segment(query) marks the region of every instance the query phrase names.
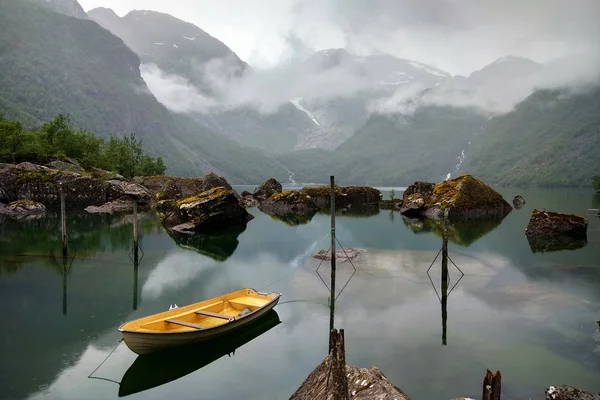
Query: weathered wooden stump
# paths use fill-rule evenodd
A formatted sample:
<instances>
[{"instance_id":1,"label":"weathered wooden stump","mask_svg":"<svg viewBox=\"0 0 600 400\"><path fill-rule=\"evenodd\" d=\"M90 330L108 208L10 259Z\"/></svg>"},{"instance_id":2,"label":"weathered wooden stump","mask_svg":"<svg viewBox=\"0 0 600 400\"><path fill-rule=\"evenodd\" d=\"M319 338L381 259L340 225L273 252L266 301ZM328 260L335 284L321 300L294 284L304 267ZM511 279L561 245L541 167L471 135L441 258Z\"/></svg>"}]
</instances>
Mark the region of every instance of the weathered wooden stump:
<instances>
[{"instance_id":1,"label":"weathered wooden stump","mask_svg":"<svg viewBox=\"0 0 600 400\"><path fill-rule=\"evenodd\" d=\"M495 374L488 369L484 378L483 385L483 389L482 400L500 400L501 396L501 372L497 370Z\"/></svg>"},{"instance_id":2,"label":"weathered wooden stump","mask_svg":"<svg viewBox=\"0 0 600 400\"><path fill-rule=\"evenodd\" d=\"M291 396L289 400L343 400L350 399L354 400L383 399L410 400L410 398L398 388L387 380L383 373L376 366L369 369L352 366L346 366L345 359L344 331L333 329L330 334L331 346L331 351L321 364L312 371L295 393Z\"/></svg>"}]
</instances>

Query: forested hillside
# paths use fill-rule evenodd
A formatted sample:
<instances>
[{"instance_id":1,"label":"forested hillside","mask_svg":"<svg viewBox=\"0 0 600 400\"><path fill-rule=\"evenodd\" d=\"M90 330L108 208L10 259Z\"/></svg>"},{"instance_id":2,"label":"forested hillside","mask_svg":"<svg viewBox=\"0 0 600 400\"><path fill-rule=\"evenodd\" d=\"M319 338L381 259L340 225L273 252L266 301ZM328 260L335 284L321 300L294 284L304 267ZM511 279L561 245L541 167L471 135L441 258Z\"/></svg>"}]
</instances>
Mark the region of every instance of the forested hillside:
<instances>
[{"instance_id":1,"label":"forested hillside","mask_svg":"<svg viewBox=\"0 0 600 400\"><path fill-rule=\"evenodd\" d=\"M555 91L538 91L517 106L513 112L492 119L486 124L483 135L473 142L464 164L465 170L490 183L507 186L523 185L548 186L574 186L589 187L593 177L600 169L600 88L577 94Z\"/></svg>"},{"instance_id":2,"label":"forested hillside","mask_svg":"<svg viewBox=\"0 0 600 400\"><path fill-rule=\"evenodd\" d=\"M224 175L234 183L252 183L261 181L272 175L283 177L287 175L277 163L265 157L258 151L246 148L203 127L188 117L171 113L151 94L140 74L140 59L120 39L90 20L83 20L59 14L30 0L3 0L0 5L0 110L7 118L20 120L26 128L36 128L59 114L69 115L75 127L87 129L103 137L134 133L143 140L149 154L162 156L170 174L185 175L201 175L211 171Z\"/></svg>"}]
</instances>

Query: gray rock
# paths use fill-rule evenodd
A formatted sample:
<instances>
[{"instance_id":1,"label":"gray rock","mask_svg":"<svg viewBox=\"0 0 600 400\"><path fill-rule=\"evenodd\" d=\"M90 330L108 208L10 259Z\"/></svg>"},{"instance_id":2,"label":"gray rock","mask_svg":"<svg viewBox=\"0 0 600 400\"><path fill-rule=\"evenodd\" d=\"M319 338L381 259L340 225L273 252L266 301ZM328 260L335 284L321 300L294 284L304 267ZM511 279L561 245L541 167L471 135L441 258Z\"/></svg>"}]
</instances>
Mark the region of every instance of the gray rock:
<instances>
[{"instance_id":1,"label":"gray rock","mask_svg":"<svg viewBox=\"0 0 600 400\"><path fill-rule=\"evenodd\" d=\"M253 196L260 201L265 200L272 196L273 194L282 192L282 185L278 181L273 178L270 178L262 184L257 188L255 190Z\"/></svg>"},{"instance_id":2,"label":"gray rock","mask_svg":"<svg viewBox=\"0 0 600 400\"><path fill-rule=\"evenodd\" d=\"M420 181L415 181L413 184L409 185L403 193L403 201L409 196L416 193L420 194L423 196L431 196L436 185L435 183L426 182Z\"/></svg>"},{"instance_id":3,"label":"gray rock","mask_svg":"<svg viewBox=\"0 0 600 400\"><path fill-rule=\"evenodd\" d=\"M519 194L515 196L513 200L513 204L516 209L518 209L522 208L525 203L526 205L526 202L524 198L520 195Z\"/></svg>"},{"instance_id":4,"label":"gray rock","mask_svg":"<svg viewBox=\"0 0 600 400\"><path fill-rule=\"evenodd\" d=\"M46 208L43 204L30 200L18 200L6 205L0 203L0 214L9 216L13 218L18 219L26 218L34 216L44 216L46 212Z\"/></svg>"},{"instance_id":5,"label":"gray rock","mask_svg":"<svg viewBox=\"0 0 600 400\"><path fill-rule=\"evenodd\" d=\"M109 202L99 206L89 206L85 208L85 211L92 214L103 214L124 213L128 213L133 211L133 201L128 201L118 200L116 201Z\"/></svg>"},{"instance_id":6,"label":"gray rock","mask_svg":"<svg viewBox=\"0 0 600 400\"><path fill-rule=\"evenodd\" d=\"M46 164L47 167L61 171L66 171L73 172L81 174L85 171L78 162L74 161L55 160Z\"/></svg>"},{"instance_id":7,"label":"gray rock","mask_svg":"<svg viewBox=\"0 0 600 400\"><path fill-rule=\"evenodd\" d=\"M315 214L320 208L312 200L310 196L300 191L295 190L291 190L281 193L277 193L271 196L266 200L260 203L259 208L261 211L271 215L284 216L291 214Z\"/></svg>"},{"instance_id":8,"label":"gray rock","mask_svg":"<svg viewBox=\"0 0 600 400\"><path fill-rule=\"evenodd\" d=\"M557 386L551 386L545 390L545 395L546 400L600 400L600 394L595 394L581 390L565 385L561 385Z\"/></svg>"}]
</instances>

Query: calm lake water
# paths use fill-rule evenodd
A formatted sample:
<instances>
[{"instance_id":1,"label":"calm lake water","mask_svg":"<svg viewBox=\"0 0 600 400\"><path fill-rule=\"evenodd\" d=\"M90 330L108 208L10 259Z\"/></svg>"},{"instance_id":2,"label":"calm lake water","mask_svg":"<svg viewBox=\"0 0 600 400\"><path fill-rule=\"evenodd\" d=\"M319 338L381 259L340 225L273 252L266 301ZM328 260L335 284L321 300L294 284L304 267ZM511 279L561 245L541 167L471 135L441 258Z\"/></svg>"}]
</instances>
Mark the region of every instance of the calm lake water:
<instances>
[{"instance_id":1,"label":"calm lake water","mask_svg":"<svg viewBox=\"0 0 600 400\"><path fill-rule=\"evenodd\" d=\"M329 284L328 261L322 265L310 255L329 247L329 215L317 214L311 221L280 221L251 208L255 217L244 231L212 237L202 236L183 242L169 236L152 213L143 216L140 229L143 258L136 272L131 261L132 234L131 217L74 215L67 221L74 258L64 266L59 254L59 222L54 218L32 221L4 220L0 225L0 392L1 399L114 399L126 394L129 399L287 399L327 354L329 320L328 291L320 277ZM351 279L336 301L336 327L346 329L347 363L364 367L377 366L414 400L449 399L460 396L479 398L485 369L502 370L504 399L543 399L546 386L564 383L600 393L600 338L596 321L600 318L600 220L591 209L600 208L600 197L584 190L530 189L517 191L528 201L524 208L512 211L502 222L461 225L450 229L450 258L465 275L450 265L450 286L457 284L448 298L445 346L440 301L440 258L433 262L443 243L438 226L405 220L397 213L385 211L370 216L338 215L336 232L341 245L366 250L353 265L339 261L336 286L339 291ZM224 293L243 287L284 293L276 312L244 337L230 340L228 348L198 349L176 361L143 362L121 342L117 328L122 322ZM587 245L578 249L534 254L523 234L533 207L583 214L590 220ZM517 190L499 190L509 202Z\"/></svg>"}]
</instances>

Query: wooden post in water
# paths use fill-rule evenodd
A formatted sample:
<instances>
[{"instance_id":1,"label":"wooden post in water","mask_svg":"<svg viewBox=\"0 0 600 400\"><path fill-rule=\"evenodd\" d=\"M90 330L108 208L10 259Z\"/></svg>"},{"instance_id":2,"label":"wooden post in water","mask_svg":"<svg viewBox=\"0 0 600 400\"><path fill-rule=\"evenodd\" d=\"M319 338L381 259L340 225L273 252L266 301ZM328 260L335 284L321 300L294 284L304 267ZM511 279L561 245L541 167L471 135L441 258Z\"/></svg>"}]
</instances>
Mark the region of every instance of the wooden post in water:
<instances>
[{"instance_id":1,"label":"wooden post in water","mask_svg":"<svg viewBox=\"0 0 600 400\"><path fill-rule=\"evenodd\" d=\"M65 194L61 186L60 193L61 215L61 223L62 245L62 250L63 258L67 257L68 253L68 241L67 234L66 217Z\"/></svg>"},{"instance_id":2,"label":"wooden post in water","mask_svg":"<svg viewBox=\"0 0 600 400\"><path fill-rule=\"evenodd\" d=\"M134 245L133 243L134 258L134 266L133 289L133 310L137 310L138 294L138 278L139 256L138 226L137 209L137 201L133 201L133 237Z\"/></svg>"},{"instance_id":3,"label":"wooden post in water","mask_svg":"<svg viewBox=\"0 0 600 400\"><path fill-rule=\"evenodd\" d=\"M330 176L330 181L331 189L330 187L331 197L330 203L331 219L331 282L330 286L331 290L330 319L330 334L334 329L335 300L335 297L336 253L335 218L335 189L334 176ZM330 335L329 348L329 352L331 352L334 344Z\"/></svg>"},{"instance_id":4,"label":"wooden post in water","mask_svg":"<svg viewBox=\"0 0 600 400\"><path fill-rule=\"evenodd\" d=\"M494 374L488 369L484 378L483 385L483 389L482 400L501 400L501 374L499 370Z\"/></svg>"},{"instance_id":5,"label":"wooden post in water","mask_svg":"<svg viewBox=\"0 0 600 400\"><path fill-rule=\"evenodd\" d=\"M63 285L62 290L63 288L62 305L62 311L63 315L67 315L67 291L68 269L68 265L67 267L68 261L67 256L63 253L62 261L63 267Z\"/></svg>"},{"instance_id":6,"label":"wooden post in water","mask_svg":"<svg viewBox=\"0 0 600 400\"><path fill-rule=\"evenodd\" d=\"M443 235L442 258L441 283L441 294L442 316L442 321L443 325L442 330L442 344L445 345L447 344L447 308L448 286L448 233L447 220L445 215L443 222Z\"/></svg>"}]
</instances>

